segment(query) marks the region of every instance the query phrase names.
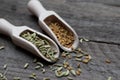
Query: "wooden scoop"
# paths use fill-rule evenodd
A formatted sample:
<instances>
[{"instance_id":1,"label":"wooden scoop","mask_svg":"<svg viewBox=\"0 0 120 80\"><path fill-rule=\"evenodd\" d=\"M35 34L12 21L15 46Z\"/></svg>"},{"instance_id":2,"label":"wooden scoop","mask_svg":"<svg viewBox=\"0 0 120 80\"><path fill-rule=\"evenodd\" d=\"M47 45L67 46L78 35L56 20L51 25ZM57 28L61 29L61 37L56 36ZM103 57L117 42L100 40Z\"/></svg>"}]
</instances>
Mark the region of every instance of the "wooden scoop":
<instances>
[{"instance_id":1,"label":"wooden scoop","mask_svg":"<svg viewBox=\"0 0 120 80\"><path fill-rule=\"evenodd\" d=\"M25 49L38 56L49 62L56 62L54 61L53 61L45 57L38 49L34 44L27 40L21 37L20 35L26 31L28 31L38 34L36 35L40 35L38 36L43 39L48 41L50 44L51 48L53 48L56 52L57 53L53 56L57 59L58 58L60 53L59 50L59 49L55 42L51 39L43 34L36 31L26 26L17 27L11 24L7 21L4 19L0 18L0 33L7 35L11 37L13 42L15 43L13 44L17 44L16 45L21 47Z\"/></svg>"},{"instance_id":2,"label":"wooden scoop","mask_svg":"<svg viewBox=\"0 0 120 80\"><path fill-rule=\"evenodd\" d=\"M55 40L58 45L64 50L67 51L71 51L77 48L77 47L79 43L78 35L76 33L72 27L68 24L57 14L53 11L50 11L46 10L38 0L30 0L28 4L28 9L39 18L39 24L40 24L42 29L54 40ZM73 34L74 38L74 40L71 46L72 47L66 47L62 45L59 41L57 37L51 29L50 30L49 24L52 23L56 23L56 22L67 30L71 33Z\"/></svg>"}]
</instances>

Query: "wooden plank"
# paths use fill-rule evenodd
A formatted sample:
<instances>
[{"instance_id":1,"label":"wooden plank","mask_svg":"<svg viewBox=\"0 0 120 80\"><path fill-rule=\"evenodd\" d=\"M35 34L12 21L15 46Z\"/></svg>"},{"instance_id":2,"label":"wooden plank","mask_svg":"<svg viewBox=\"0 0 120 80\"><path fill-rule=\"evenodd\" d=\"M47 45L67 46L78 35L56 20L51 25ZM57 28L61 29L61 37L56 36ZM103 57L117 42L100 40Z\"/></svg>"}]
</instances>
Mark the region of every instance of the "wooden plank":
<instances>
[{"instance_id":1,"label":"wooden plank","mask_svg":"<svg viewBox=\"0 0 120 80\"><path fill-rule=\"evenodd\" d=\"M119 80L120 78L120 66L119 62L120 58L120 45L119 47L120 41L120 36L119 38L120 30L120 18L119 20L120 15L120 11L119 7L120 1L118 0L115 1L111 0L60 0L39 0L42 2L46 9L55 11L66 21L75 29L79 36L80 37L85 37L91 40L91 42L84 42L80 44L80 47L87 52L92 56L92 60L91 62L87 64L83 64L81 63L82 72L80 76L75 77L71 75L75 80L107 80L109 76L111 76L113 80ZM33 72L35 72L38 76L38 80L42 80L45 77L49 77L53 80L59 80L64 79L62 80L67 80L66 77L61 78L57 78L54 73L48 66L52 65L47 63L47 64L43 62L45 65L45 69L48 71L44 74L42 74L42 72L33 68L37 65L31 61L37 56L32 55L31 53L20 48L15 46L10 39L11 38L0 34L0 44L5 45L5 49L1 50L0 53L0 72L4 72L3 65L7 63L8 65L8 70L6 75L8 78L8 80L12 80L14 78L13 77L17 76L21 77L22 80L29 80L28 76ZM0 18L4 18L11 22L13 24L19 26L26 25L38 31L42 32L37 22L37 18L36 17L31 15L31 13L27 10L27 6L26 6L29 0L21 0L23 1L17 0L0 0ZM23 67L25 63L29 63L30 65L26 71ZM105 61L106 59L110 59L112 63L108 64ZM60 60L56 63L62 63L64 59L60 57ZM75 60L70 60L71 64L77 64L73 61ZM41 59L40 60L42 63Z\"/></svg>"}]
</instances>

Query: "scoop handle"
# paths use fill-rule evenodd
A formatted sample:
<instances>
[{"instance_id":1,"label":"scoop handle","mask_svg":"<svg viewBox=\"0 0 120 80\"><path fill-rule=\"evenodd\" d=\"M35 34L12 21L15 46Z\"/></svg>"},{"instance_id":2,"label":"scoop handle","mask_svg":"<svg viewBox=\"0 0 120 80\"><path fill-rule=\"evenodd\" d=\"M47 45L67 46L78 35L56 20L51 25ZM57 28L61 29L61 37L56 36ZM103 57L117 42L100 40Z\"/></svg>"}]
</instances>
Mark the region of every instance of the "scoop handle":
<instances>
[{"instance_id":1,"label":"scoop handle","mask_svg":"<svg viewBox=\"0 0 120 80\"><path fill-rule=\"evenodd\" d=\"M28 3L28 9L34 14L38 17L40 16L40 14L45 12L46 10L40 2L39 0L30 0Z\"/></svg>"},{"instance_id":2,"label":"scoop handle","mask_svg":"<svg viewBox=\"0 0 120 80\"><path fill-rule=\"evenodd\" d=\"M12 34L12 30L14 27L14 25L13 25L6 20L2 18L0 18L0 33L4 34L8 36L10 36Z\"/></svg>"}]
</instances>

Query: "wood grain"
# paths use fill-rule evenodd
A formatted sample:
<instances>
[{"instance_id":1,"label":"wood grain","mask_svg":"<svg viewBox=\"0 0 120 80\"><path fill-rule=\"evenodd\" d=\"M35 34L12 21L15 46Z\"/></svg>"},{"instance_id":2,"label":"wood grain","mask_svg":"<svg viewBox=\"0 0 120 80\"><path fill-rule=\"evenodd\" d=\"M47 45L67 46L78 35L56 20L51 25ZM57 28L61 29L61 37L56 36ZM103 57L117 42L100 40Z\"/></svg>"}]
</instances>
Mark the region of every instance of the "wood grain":
<instances>
[{"instance_id":1,"label":"wood grain","mask_svg":"<svg viewBox=\"0 0 120 80\"><path fill-rule=\"evenodd\" d=\"M119 65L120 57L120 35L119 37L120 31L120 10L119 5L120 7L120 1L118 0L40 0L44 7L49 10L53 10L57 13L75 29L80 38L83 37L87 38L91 41L89 42L84 42L80 44L80 47L87 52L92 56L92 60L90 63L86 64L81 64L82 72L83 73L79 76L75 77L71 76L76 80L107 80L108 77L111 76L113 80L119 80L120 78L120 63ZM32 63L33 59L37 56L32 55L31 53L20 48L14 45L9 37L0 34L0 45L4 45L6 46L4 50L0 50L0 72L4 72L3 67L3 65L7 63L8 65L8 71L6 75L8 78L8 80L12 80L14 78L13 77L17 76L21 77L21 80L29 80L28 76L33 72L37 73L38 77L38 79L36 80L41 80L45 77L49 77L53 80L59 80L64 79L62 80L67 80L66 77L60 78L58 78L55 76L53 71L50 71L48 65L50 66L52 64L46 64L45 68L49 71L44 74L43 74L39 71L34 70L35 65L36 64ZM6 19L13 24L17 26L20 26L25 25L43 33L45 32L40 29L40 28L37 22L37 18L30 13L27 8L27 4L29 0L0 0L0 18L4 18ZM29 68L25 70L23 69L23 65L28 62L30 64ZM110 58L111 62L112 63L106 65L105 60ZM60 56L60 60L56 63L61 63L64 59L63 60ZM72 64L74 64L74 61L71 61Z\"/></svg>"}]
</instances>

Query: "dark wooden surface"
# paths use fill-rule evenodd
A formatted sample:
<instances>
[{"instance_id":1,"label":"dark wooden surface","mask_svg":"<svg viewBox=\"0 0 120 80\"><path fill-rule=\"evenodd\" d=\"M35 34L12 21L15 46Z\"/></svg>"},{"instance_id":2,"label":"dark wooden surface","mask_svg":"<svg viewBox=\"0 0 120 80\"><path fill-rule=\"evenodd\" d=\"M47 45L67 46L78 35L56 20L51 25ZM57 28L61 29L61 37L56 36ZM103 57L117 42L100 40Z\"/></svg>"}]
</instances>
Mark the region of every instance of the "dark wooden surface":
<instances>
[{"instance_id":1,"label":"dark wooden surface","mask_svg":"<svg viewBox=\"0 0 120 80\"><path fill-rule=\"evenodd\" d=\"M111 76L113 80L120 80L120 28L120 0L40 0L46 9L53 10L56 12L74 28L80 37L84 37L88 39L92 41L88 42L84 42L80 44L80 47L87 52L92 56L92 60L90 63L86 64L81 64L82 68L82 73L80 76L74 77L73 76L74 80L107 80L109 76ZM36 80L41 80L45 77L49 77L53 80L59 80L64 79L62 80L67 80L65 77L61 78L56 78L53 72L49 70L48 66L44 66L48 71L44 74L43 74L39 71L33 69L35 68L32 68L36 65L32 62L35 57L28 52L14 45L11 40L10 37L5 36L0 34L0 45L5 45L5 49L1 50L0 53L0 72L4 72L3 66L4 64L8 64L8 70L6 75L8 79L8 80L12 80L14 78L13 77L17 76L21 77L21 80L29 80L28 75L29 75L33 72L37 73L38 77L38 79ZM0 18L4 18L6 19L13 24L16 25L20 26L25 25L30 27L38 31L42 32L37 22L37 18L30 13L27 9L27 4L29 0L0 0ZM30 65L28 69L23 69L23 65L28 62ZM112 63L106 65L105 60L110 58L111 62ZM63 61L61 57L60 56L60 60L56 63L60 63ZM74 63L71 60L71 64ZM46 64L49 65L50 67L50 64Z\"/></svg>"}]
</instances>

